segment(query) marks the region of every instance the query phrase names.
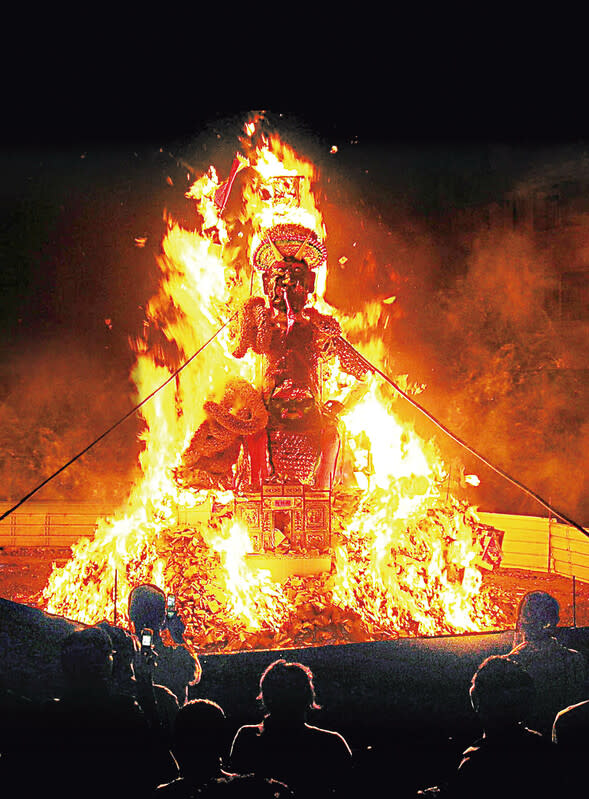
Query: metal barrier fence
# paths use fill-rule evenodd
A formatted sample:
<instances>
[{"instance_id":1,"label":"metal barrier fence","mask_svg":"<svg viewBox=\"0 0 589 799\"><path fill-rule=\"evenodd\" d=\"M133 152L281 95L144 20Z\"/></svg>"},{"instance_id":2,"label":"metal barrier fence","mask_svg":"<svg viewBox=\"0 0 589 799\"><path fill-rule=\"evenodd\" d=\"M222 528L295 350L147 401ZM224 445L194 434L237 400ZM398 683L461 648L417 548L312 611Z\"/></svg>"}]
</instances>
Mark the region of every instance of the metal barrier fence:
<instances>
[{"instance_id":1,"label":"metal barrier fence","mask_svg":"<svg viewBox=\"0 0 589 799\"><path fill-rule=\"evenodd\" d=\"M0 523L0 546L6 549L32 547L67 548L83 537L92 537L98 521L115 515L118 507L107 507L104 503L59 501L47 502L29 501L22 508L15 511ZM175 523L189 525L198 518L208 518L210 500L192 508L176 507L175 512ZM0 515L12 506L7 502L0 502Z\"/></svg>"},{"instance_id":2,"label":"metal barrier fence","mask_svg":"<svg viewBox=\"0 0 589 799\"><path fill-rule=\"evenodd\" d=\"M36 547L68 548L80 538L92 536L98 519L111 514L114 509L105 507L101 504L90 502L68 502L64 501L46 502L31 501L0 522L0 546L5 548ZM9 502L0 503L0 515L11 507Z\"/></svg>"},{"instance_id":3,"label":"metal barrier fence","mask_svg":"<svg viewBox=\"0 0 589 799\"><path fill-rule=\"evenodd\" d=\"M504 531L502 567L550 573L589 582L589 538L573 527L556 522L554 518L488 513L478 513L482 522Z\"/></svg>"},{"instance_id":4,"label":"metal barrier fence","mask_svg":"<svg viewBox=\"0 0 589 799\"><path fill-rule=\"evenodd\" d=\"M589 583L589 538L574 528L557 522L552 518L480 512L479 516L482 522L504 531L502 567L552 573ZM66 548L83 536L93 536L97 520L113 515L116 509L100 503L59 501L51 502L30 501L21 509L14 512L0 523L0 547L8 548L29 547L45 547ZM192 518L207 511L203 508L188 509L177 508L177 522L189 525ZM9 502L0 503L0 514L11 507Z\"/></svg>"}]
</instances>

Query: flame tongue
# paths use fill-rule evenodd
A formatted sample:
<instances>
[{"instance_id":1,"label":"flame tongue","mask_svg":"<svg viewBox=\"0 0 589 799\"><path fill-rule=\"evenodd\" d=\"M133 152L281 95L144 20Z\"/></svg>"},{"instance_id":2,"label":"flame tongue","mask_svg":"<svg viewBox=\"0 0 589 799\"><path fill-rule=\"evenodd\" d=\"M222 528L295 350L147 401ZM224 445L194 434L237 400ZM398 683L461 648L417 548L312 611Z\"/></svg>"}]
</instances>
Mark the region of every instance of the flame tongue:
<instances>
[{"instance_id":1,"label":"flame tongue","mask_svg":"<svg viewBox=\"0 0 589 799\"><path fill-rule=\"evenodd\" d=\"M332 508L333 553L307 552L304 557L333 556L333 569L315 575L274 580L268 570L252 567L247 555L253 550L248 531L233 518L234 496L231 491L182 489L175 477L181 458L205 417L204 399L221 396L229 379L238 376L257 386L260 368L251 356L234 359L226 330L143 409L145 425L141 463L142 477L133 488L126 506L98 523L93 540L83 539L72 550L72 559L62 568L55 567L39 601L46 610L91 624L116 613L125 624L128 591L139 582L151 582L177 595L188 642L198 650L220 651L248 647L265 648L374 639L378 637L496 629L505 621L482 593L476 513L448 494L445 468L433 444L424 442L394 414L394 403L373 380L357 390L335 361L322 372L322 395L344 410L340 421L348 458L340 467L357 486L349 490L334 490ZM242 267L276 223L301 224L324 239L325 229L310 186L317 177L315 168L275 136L250 147L248 158L255 180L243 186L243 216L252 230L250 237L223 219L215 198L227 197L213 166L187 192L195 202L201 233L186 230L170 219L162 247L160 288L148 305L145 337L135 343L137 357L133 375L140 398L162 384L182 359L196 351L252 292L260 294L259 276ZM376 330L371 306L353 319L338 316L344 332ZM332 316L339 315L323 301L325 263L319 269L313 300L316 308ZM379 362L384 347L376 331L364 353ZM287 335L292 329L296 316L285 292ZM285 533L278 531L277 558L288 541ZM248 123L247 135L253 138L256 128Z\"/></svg>"}]
</instances>

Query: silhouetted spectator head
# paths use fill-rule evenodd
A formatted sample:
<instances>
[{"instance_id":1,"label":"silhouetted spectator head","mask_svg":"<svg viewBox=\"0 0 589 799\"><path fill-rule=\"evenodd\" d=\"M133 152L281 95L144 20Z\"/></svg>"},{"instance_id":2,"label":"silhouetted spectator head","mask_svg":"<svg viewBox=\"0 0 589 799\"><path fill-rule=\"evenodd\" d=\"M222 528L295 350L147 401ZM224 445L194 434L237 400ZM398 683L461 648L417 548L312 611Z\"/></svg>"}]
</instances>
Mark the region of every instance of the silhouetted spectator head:
<instances>
[{"instance_id":1,"label":"silhouetted spectator head","mask_svg":"<svg viewBox=\"0 0 589 799\"><path fill-rule=\"evenodd\" d=\"M297 662L288 662L283 659L278 659L268 666L262 675L260 681L260 693L258 697L271 716L276 718L293 719L304 718L308 710L320 708L316 701L312 671L306 666Z\"/></svg>"},{"instance_id":2,"label":"silhouetted spectator head","mask_svg":"<svg viewBox=\"0 0 589 799\"><path fill-rule=\"evenodd\" d=\"M73 689L96 690L109 686L112 682L113 660L113 645L110 636L103 630L96 627L89 627L69 634L63 641L61 648L61 660L62 670L69 687Z\"/></svg>"},{"instance_id":3,"label":"silhouetted spectator head","mask_svg":"<svg viewBox=\"0 0 589 799\"><path fill-rule=\"evenodd\" d=\"M523 668L506 656L497 655L489 657L482 662L472 678L470 690L471 703L485 730L500 727L511 727L523 721L534 699L535 693L533 680Z\"/></svg>"},{"instance_id":4,"label":"silhouetted spectator head","mask_svg":"<svg viewBox=\"0 0 589 799\"><path fill-rule=\"evenodd\" d=\"M124 693L135 693L135 684L134 663L136 648L135 639L127 630L110 624L106 621L102 621L95 626L105 631L111 639L113 646L113 680L118 690Z\"/></svg>"},{"instance_id":5,"label":"silhouetted spectator head","mask_svg":"<svg viewBox=\"0 0 589 799\"><path fill-rule=\"evenodd\" d=\"M222 708L215 702L205 699L196 699L188 702L181 707L174 721L172 743L172 750L183 776L194 774L212 773L220 768L222 755L228 749L229 735L226 716Z\"/></svg>"},{"instance_id":6,"label":"silhouetted spectator head","mask_svg":"<svg viewBox=\"0 0 589 799\"><path fill-rule=\"evenodd\" d=\"M552 636L559 621L559 605L556 599L546 592L540 591L534 591L525 595L519 604L517 617L516 632L521 632L527 640L541 639Z\"/></svg>"},{"instance_id":7,"label":"silhouetted spectator head","mask_svg":"<svg viewBox=\"0 0 589 799\"><path fill-rule=\"evenodd\" d=\"M143 584L134 588L130 594L128 607L129 617L134 627L135 632L138 636L143 628L150 628L156 633L160 631L164 625L166 618L166 600L165 593L155 585Z\"/></svg>"}]
</instances>

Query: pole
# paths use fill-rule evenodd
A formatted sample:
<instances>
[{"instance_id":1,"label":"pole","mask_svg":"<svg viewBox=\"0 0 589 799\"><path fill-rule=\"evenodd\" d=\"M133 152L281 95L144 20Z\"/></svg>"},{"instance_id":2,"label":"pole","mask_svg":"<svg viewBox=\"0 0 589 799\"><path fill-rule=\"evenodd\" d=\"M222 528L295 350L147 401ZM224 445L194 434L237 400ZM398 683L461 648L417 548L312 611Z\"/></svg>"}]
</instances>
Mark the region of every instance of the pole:
<instances>
[{"instance_id":1,"label":"pole","mask_svg":"<svg viewBox=\"0 0 589 799\"><path fill-rule=\"evenodd\" d=\"M551 574L551 547L552 517L552 512L551 508L548 508L548 548L548 555L547 572ZM549 499L549 504L551 504L551 496Z\"/></svg>"},{"instance_id":2,"label":"pole","mask_svg":"<svg viewBox=\"0 0 589 799\"><path fill-rule=\"evenodd\" d=\"M447 484L446 497L446 503L448 502L450 486L451 481L452 469L452 464L450 464L448 474Z\"/></svg>"},{"instance_id":3,"label":"pole","mask_svg":"<svg viewBox=\"0 0 589 799\"><path fill-rule=\"evenodd\" d=\"M576 609L576 578L573 574L572 581L572 588L573 610L573 627L577 628Z\"/></svg>"},{"instance_id":4,"label":"pole","mask_svg":"<svg viewBox=\"0 0 589 799\"><path fill-rule=\"evenodd\" d=\"M114 606L113 623L115 627L117 623L117 603L118 581L118 571L119 570L115 569L114 576Z\"/></svg>"}]
</instances>

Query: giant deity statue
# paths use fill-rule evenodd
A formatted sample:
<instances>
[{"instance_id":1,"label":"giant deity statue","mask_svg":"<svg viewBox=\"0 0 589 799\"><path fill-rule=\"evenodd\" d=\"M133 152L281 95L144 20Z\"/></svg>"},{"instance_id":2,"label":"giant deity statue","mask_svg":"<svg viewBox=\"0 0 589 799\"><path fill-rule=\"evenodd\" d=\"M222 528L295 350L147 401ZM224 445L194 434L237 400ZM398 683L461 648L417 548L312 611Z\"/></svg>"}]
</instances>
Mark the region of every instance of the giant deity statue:
<instances>
[{"instance_id":1,"label":"giant deity statue","mask_svg":"<svg viewBox=\"0 0 589 799\"><path fill-rule=\"evenodd\" d=\"M251 496L256 492L280 494L277 506L289 507L285 494L312 495L308 492L330 492L336 480L341 443L338 420L342 404L333 400L323 401L320 376L321 364L337 357L342 370L361 381L369 371L365 363L341 336L340 324L332 317L321 313L310 304L318 268L326 259L326 247L313 230L297 224L285 223L270 228L253 252L252 265L261 275L264 296L251 296L239 310L233 332L233 357L242 358L251 350L262 357L264 365L260 391L241 378L230 380L220 402L209 401L204 404L206 418L196 432L184 456L179 476L186 484L207 487L226 487Z\"/></svg>"}]
</instances>

